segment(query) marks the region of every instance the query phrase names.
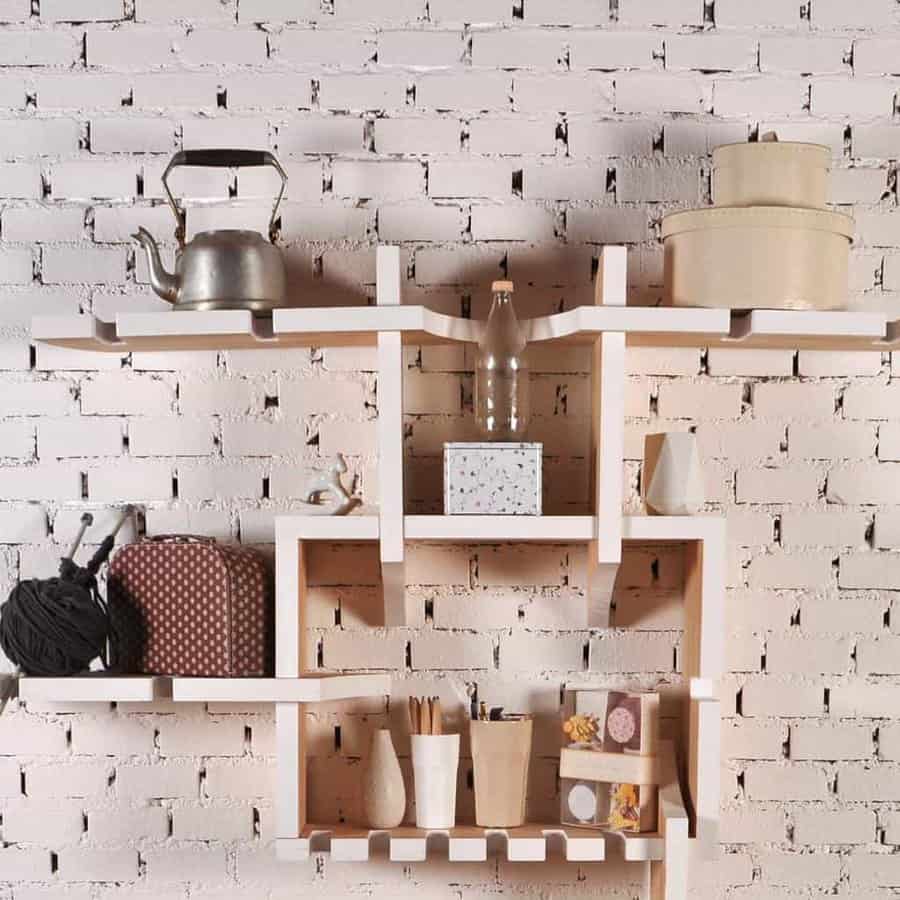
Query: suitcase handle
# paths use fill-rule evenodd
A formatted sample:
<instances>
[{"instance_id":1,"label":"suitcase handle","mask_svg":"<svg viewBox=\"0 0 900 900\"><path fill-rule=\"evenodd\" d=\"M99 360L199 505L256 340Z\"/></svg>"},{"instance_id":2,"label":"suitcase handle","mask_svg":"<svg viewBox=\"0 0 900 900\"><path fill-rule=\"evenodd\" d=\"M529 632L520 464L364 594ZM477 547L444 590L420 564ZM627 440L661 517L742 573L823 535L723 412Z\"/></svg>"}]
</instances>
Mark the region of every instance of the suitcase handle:
<instances>
[{"instance_id":1,"label":"suitcase handle","mask_svg":"<svg viewBox=\"0 0 900 900\"><path fill-rule=\"evenodd\" d=\"M217 539L199 535L171 534L159 534L161 535L146 536L143 540L147 542L160 543L168 542L173 543L192 543L215 544Z\"/></svg>"}]
</instances>

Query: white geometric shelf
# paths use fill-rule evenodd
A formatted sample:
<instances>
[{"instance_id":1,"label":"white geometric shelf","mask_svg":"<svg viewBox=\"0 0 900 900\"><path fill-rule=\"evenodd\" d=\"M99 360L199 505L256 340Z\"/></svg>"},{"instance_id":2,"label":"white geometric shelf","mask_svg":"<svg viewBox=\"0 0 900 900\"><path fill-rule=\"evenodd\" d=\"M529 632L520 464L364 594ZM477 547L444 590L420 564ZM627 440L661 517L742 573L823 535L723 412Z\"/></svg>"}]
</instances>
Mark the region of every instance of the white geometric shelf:
<instances>
[{"instance_id":1,"label":"white geometric shelf","mask_svg":"<svg viewBox=\"0 0 900 900\"><path fill-rule=\"evenodd\" d=\"M603 861L609 840L624 840L625 859L649 863L652 900L686 900L691 853L714 846L718 839L720 751L720 714L715 692L724 659L725 530L721 518L622 517L626 360L626 346L767 347L882 350L900 344L900 324L876 313L743 312L718 309L628 308L625 247L603 247L595 287L595 304L522 322L529 341L560 346L586 345L592 348L591 436L592 516L466 517L404 515L403 345L469 343L479 339L484 323L402 304L400 259L397 247L378 247L376 264L376 306L277 310L270 319L257 319L246 311L122 313L110 324L87 315L34 317L33 339L65 347L112 352L365 345L377 347L379 507L377 513L342 517L282 516L276 520L276 679L153 679L125 684L122 679L22 680L20 695L80 699L151 699L163 691L175 699L275 702L278 764L275 831L279 856L297 860L326 845L337 859L366 859L386 840L389 857L401 861L424 861L433 845L445 842L449 859L481 860L500 841L509 860L546 860L548 847L562 846L567 860ZM680 653L683 683L680 689L679 779L671 763L659 790L659 834L615 838L551 824L505 830L462 828L439 834L401 828L387 834L307 822L304 704L355 696L380 696L391 690L388 675L311 676L304 631L309 589L309 541L377 541L381 564L386 626L413 625L422 611L405 596L405 547L409 541L490 542L578 542L588 545L587 627L607 627L614 580L626 541L681 542L684 555L684 627Z\"/></svg>"}]
</instances>

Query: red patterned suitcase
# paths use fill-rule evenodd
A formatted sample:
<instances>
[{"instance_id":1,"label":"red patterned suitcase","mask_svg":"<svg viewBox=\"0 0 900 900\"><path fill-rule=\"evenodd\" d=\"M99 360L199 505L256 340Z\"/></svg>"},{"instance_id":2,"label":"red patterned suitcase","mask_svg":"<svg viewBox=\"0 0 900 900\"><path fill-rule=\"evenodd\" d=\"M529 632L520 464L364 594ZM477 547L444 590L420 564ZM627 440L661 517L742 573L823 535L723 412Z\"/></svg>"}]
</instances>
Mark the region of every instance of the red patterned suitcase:
<instances>
[{"instance_id":1,"label":"red patterned suitcase","mask_svg":"<svg viewBox=\"0 0 900 900\"><path fill-rule=\"evenodd\" d=\"M109 566L108 591L111 612L121 603L134 623L122 667L130 673L214 677L272 676L274 669L274 602L271 576L264 556L256 551L236 545L219 544L213 539L183 536L163 536L143 540L119 549Z\"/></svg>"}]
</instances>

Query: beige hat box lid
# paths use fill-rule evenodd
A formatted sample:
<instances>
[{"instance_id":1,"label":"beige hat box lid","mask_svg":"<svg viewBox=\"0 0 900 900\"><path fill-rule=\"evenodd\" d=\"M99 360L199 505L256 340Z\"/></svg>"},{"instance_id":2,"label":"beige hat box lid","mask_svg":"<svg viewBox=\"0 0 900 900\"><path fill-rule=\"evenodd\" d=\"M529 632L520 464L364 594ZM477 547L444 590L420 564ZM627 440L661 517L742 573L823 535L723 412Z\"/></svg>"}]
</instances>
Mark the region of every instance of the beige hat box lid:
<instances>
[{"instance_id":1,"label":"beige hat box lid","mask_svg":"<svg viewBox=\"0 0 900 900\"><path fill-rule=\"evenodd\" d=\"M712 197L716 207L779 206L824 209L827 203L828 178L831 150L824 145L795 142L780 142L774 132L768 132L759 141L723 145L713 150Z\"/></svg>"},{"instance_id":2,"label":"beige hat box lid","mask_svg":"<svg viewBox=\"0 0 900 900\"><path fill-rule=\"evenodd\" d=\"M752 207L748 208L713 208L675 213L663 219L665 303L675 306L710 307L742 309L839 309L845 307L848 281L849 250L854 230L853 218L828 211L779 207Z\"/></svg>"}]
</instances>

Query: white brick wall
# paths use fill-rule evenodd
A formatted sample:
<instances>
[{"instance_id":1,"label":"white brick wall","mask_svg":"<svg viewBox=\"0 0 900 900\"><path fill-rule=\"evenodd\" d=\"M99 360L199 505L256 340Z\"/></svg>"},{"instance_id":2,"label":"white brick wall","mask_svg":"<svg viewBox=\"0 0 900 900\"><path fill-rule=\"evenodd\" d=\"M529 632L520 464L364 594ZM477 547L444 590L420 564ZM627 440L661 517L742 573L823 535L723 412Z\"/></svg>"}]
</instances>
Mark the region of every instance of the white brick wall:
<instances>
[{"instance_id":1,"label":"white brick wall","mask_svg":"<svg viewBox=\"0 0 900 900\"><path fill-rule=\"evenodd\" d=\"M0 537L4 592L17 576L52 570L87 498L102 524L121 500L143 500L147 533L185 531L268 544L275 514L296 501L304 473L344 450L366 500L376 500L374 355L360 350L106 356L28 347L31 313L160 308L129 238L139 224L172 241L158 177L174 148L238 143L274 149L292 176L282 228L299 287L313 304L360 302L372 293L376 241L400 242L410 277L405 293L444 312L484 314L487 281L509 273L527 316L590 301L591 265L604 241L629 244L632 300L652 304L660 294L661 257L655 226L663 212L707 202L711 148L775 126L783 138L824 141L835 156L831 198L859 220L851 292L863 307L895 309L900 290L900 215L896 208L900 17L894 0L554 0L0 0ZM730 850L697 897L775 900L809 893L883 900L900 881L900 662L895 590L900 582L900 394L891 355L635 349L629 353L627 506L634 509L642 438L648 430L695 427L707 465L709 503L729 524L728 676L723 682L723 840ZM274 743L271 709L141 707L34 707L0 717L0 900L142 896L227 900L295 895L478 898L499 894L639 896L628 868L477 866L275 866L271 860ZM423 629L383 630L378 615L377 560L368 547L316 552L310 654L328 669L368 667L402 673L398 693L439 693L451 704L468 683L511 707L532 703L547 718L536 745L551 757L559 687L572 678L651 684L679 679L678 560L649 550L627 554L615 596L623 630L583 631L584 553L572 548L507 549L410 547L408 575L427 620ZM427 348L409 353L406 385L410 502L420 512L440 504L440 442L471 435L471 378L464 353ZM587 494L588 394L584 358L535 354L535 431L558 458L546 467L549 512L582 512ZM359 815L359 752L392 713L367 700L310 710L312 817ZM234 182L245 207L196 209L190 228L263 223L270 181L246 171ZM232 176L186 172L177 187L193 198L226 196ZM537 767L552 816L553 763Z\"/></svg>"}]
</instances>

